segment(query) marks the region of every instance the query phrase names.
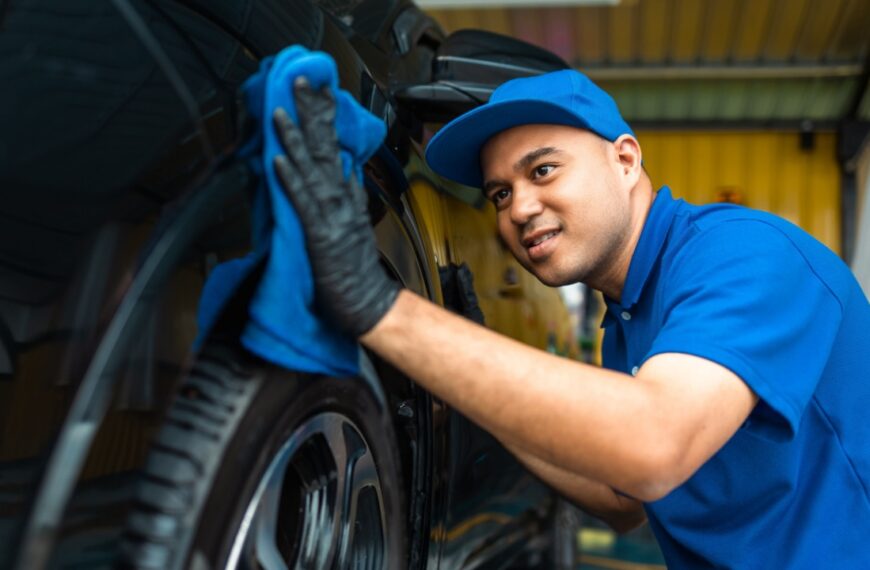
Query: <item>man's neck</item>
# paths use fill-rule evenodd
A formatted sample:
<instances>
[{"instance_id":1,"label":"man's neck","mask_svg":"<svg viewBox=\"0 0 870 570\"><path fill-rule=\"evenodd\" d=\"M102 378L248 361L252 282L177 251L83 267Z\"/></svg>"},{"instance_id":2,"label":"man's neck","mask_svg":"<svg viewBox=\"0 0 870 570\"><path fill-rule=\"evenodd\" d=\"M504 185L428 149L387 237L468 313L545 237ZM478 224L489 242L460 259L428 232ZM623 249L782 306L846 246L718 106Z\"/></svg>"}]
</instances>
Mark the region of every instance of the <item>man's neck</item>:
<instances>
[{"instance_id":1,"label":"man's neck","mask_svg":"<svg viewBox=\"0 0 870 570\"><path fill-rule=\"evenodd\" d=\"M594 288L599 290L608 298L616 302L620 302L630 266L653 202L655 197L650 181L645 178L637 187L632 190L630 230L623 244L619 249L618 257L609 265L607 270L596 283L588 283Z\"/></svg>"}]
</instances>

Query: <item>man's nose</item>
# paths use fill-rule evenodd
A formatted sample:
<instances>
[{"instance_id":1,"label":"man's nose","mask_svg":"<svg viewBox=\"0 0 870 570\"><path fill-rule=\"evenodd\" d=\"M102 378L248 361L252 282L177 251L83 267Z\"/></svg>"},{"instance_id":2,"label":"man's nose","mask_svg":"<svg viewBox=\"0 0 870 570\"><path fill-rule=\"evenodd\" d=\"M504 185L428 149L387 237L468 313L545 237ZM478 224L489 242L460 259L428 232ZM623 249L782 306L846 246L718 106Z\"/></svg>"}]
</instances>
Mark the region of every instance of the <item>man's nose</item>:
<instances>
[{"instance_id":1,"label":"man's nose","mask_svg":"<svg viewBox=\"0 0 870 570\"><path fill-rule=\"evenodd\" d=\"M512 222L519 225L524 225L544 210L538 193L538 189L533 186L522 185L514 188L511 202L510 213Z\"/></svg>"}]
</instances>

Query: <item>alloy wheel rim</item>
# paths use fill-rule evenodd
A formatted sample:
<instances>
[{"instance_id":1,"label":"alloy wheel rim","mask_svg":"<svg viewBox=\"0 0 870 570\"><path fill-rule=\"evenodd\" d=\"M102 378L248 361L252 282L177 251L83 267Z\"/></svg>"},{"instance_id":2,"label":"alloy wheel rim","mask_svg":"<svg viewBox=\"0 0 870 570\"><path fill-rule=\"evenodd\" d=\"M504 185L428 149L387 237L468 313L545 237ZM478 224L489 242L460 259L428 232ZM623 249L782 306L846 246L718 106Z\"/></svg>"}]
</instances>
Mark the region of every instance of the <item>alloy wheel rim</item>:
<instances>
[{"instance_id":1,"label":"alloy wheel rim","mask_svg":"<svg viewBox=\"0 0 870 570\"><path fill-rule=\"evenodd\" d=\"M371 449L359 429L346 415L325 411L310 418L297 428L281 446L263 475L247 508L233 542L226 570L246 569L281 570L313 568L349 568L363 570L384 568L387 555L387 537L382 488Z\"/></svg>"}]
</instances>

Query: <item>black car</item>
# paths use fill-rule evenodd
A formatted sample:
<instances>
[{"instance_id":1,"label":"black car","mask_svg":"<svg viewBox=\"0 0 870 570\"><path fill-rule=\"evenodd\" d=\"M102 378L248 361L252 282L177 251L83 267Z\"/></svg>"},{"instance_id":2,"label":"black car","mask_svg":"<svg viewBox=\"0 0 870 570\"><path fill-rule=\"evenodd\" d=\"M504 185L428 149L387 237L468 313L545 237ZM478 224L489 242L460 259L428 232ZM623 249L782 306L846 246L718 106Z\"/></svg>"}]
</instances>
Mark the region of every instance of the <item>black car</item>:
<instances>
[{"instance_id":1,"label":"black car","mask_svg":"<svg viewBox=\"0 0 870 570\"><path fill-rule=\"evenodd\" d=\"M202 345L195 350L197 303L205 280L215 265L250 251L253 175L234 154L250 130L239 88L264 58L293 43L328 52L338 62L341 84L388 126L387 141L365 168L365 183L384 264L403 285L468 316L478 315L456 254L464 245L449 224L460 223L484 235L500 259L493 302L480 291L484 313L522 305L528 318L556 308L533 299L488 226L477 196L433 177L419 157L431 127L485 100L501 80L565 67L558 57L520 42L480 32L462 32L447 38L425 13L405 0L113 0L109 2L17 0L0 4L0 461L0 564L8 568L436 568L571 567L574 531L561 501L520 467L495 440L380 360L365 354L360 378L325 378L286 370L247 354L237 340L259 273L248 276ZM420 199L449 201L459 213L432 220ZM562 330L542 332L551 347L564 343ZM470 263L480 286L487 270Z\"/></svg>"}]
</instances>

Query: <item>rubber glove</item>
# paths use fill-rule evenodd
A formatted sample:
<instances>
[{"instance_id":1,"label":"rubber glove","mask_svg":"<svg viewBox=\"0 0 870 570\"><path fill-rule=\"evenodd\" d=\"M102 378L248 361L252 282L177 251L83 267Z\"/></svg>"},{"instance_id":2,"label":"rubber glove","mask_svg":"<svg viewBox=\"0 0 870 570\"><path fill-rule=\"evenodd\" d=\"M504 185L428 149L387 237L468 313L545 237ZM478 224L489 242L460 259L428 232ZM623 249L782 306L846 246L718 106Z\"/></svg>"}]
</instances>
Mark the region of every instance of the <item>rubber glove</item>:
<instances>
[{"instance_id":1,"label":"rubber glove","mask_svg":"<svg viewBox=\"0 0 870 570\"><path fill-rule=\"evenodd\" d=\"M315 287L315 303L318 311L344 332L359 337L377 324L393 305L400 289L399 284L390 278L380 263L375 238L367 210L367 194L354 179L353 174L345 178L339 155L339 147L334 126L336 109L334 98L328 88L313 90L301 76L293 85L300 126L294 124L284 109L278 108L274 114L275 126L287 155L275 157L274 166L279 179L298 215L306 237L306 245Z\"/></svg>"}]
</instances>

